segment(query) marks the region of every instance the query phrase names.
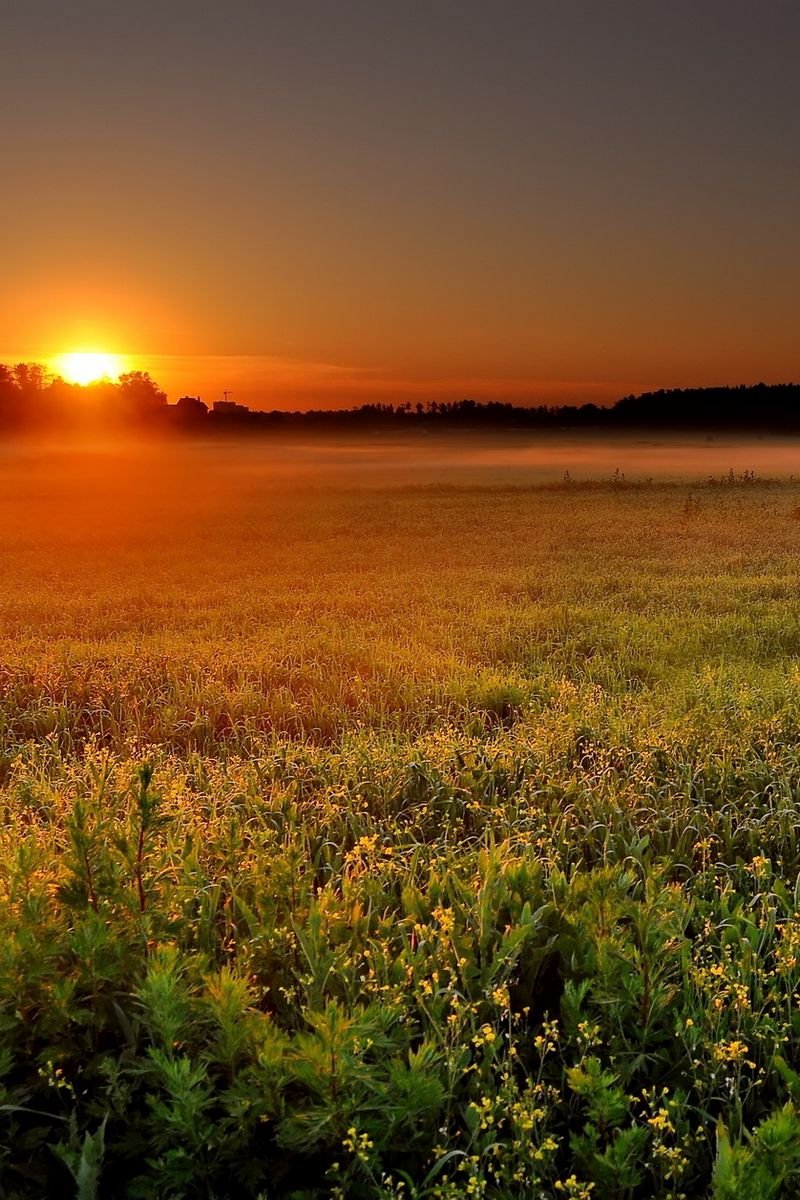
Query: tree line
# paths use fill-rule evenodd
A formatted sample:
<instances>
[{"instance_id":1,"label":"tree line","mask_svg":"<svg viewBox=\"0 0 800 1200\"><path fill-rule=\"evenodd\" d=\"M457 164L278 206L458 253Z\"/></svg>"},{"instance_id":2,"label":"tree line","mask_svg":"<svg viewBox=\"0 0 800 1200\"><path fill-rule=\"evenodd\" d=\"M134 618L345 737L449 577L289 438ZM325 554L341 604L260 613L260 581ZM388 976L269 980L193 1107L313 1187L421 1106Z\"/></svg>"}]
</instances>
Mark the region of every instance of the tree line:
<instances>
[{"instance_id":1,"label":"tree line","mask_svg":"<svg viewBox=\"0 0 800 1200\"><path fill-rule=\"evenodd\" d=\"M480 402L471 399L394 404L369 403L347 409L257 410L226 400L207 405L200 397L187 395L170 405L165 393L146 371L130 371L115 381L103 380L87 385L71 384L37 364L24 363L13 366L0 364L0 429L10 431L67 428L131 428L198 433L239 433L298 428L327 430L412 429L666 429L800 432L800 385L792 383L659 390L624 397L608 408L595 405L523 406L498 401Z\"/></svg>"}]
</instances>

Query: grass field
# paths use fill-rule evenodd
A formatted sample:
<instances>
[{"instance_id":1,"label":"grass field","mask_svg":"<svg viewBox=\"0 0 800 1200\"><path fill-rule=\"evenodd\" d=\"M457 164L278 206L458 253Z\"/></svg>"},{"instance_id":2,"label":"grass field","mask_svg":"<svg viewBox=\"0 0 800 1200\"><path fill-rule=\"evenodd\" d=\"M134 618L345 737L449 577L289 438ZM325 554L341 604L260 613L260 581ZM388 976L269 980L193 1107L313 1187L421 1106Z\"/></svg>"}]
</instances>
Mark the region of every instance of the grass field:
<instances>
[{"instance_id":1,"label":"grass field","mask_svg":"<svg viewBox=\"0 0 800 1200\"><path fill-rule=\"evenodd\" d=\"M584 473L573 480L506 455L441 463L435 446L420 461L368 452L227 447L3 452L0 476L0 1198L328 1197L768 1200L800 1192L800 625L800 481L716 473L715 480Z\"/></svg>"}]
</instances>

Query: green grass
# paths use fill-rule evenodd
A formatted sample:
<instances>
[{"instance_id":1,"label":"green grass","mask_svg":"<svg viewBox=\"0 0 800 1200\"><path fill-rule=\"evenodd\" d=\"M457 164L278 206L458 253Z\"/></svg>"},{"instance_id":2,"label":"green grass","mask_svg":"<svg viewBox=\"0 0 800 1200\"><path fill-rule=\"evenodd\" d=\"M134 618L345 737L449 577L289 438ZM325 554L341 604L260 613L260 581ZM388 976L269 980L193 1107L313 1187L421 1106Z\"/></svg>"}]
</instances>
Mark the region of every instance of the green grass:
<instances>
[{"instance_id":1,"label":"green grass","mask_svg":"<svg viewBox=\"0 0 800 1200\"><path fill-rule=\"evenodd\" d=\"M800 662L800 483L772 481L536 484L482 478L460 486L416 486L298 467L296 473L264 470L252 452L199 450L149 459L136 454L8 458L0 485L0 1105L0 1195L10 1200L38 1197L441 1197L752 1200L800 1194L800 1015Z\"/></svg>"}]
</instances>

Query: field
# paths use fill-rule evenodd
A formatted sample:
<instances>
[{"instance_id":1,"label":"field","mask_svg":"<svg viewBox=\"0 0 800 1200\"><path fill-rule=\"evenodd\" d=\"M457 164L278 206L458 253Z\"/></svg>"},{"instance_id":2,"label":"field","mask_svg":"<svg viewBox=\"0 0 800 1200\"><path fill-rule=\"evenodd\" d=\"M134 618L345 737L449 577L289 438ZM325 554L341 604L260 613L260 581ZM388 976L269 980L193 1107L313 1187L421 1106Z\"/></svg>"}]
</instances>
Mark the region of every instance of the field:
<instances>
[{"instance_id":1,"label":"field","mask_svg":"<svg viewBox=\"0 0 800 1200\"><path fill-rule=\"evenodd\" d=\"M0 1198L304 1198L603 1200L768 1200L800 1193L800 669L800 482L787 476L792 449L780 448L781 477L767 478L752 447L696 450L691 481L674 477L679 450L615 474L615 447L562 478L573 449L532 462L508 451L282 447L5 448L0 463Z\"/></svg>"}]
</instances>

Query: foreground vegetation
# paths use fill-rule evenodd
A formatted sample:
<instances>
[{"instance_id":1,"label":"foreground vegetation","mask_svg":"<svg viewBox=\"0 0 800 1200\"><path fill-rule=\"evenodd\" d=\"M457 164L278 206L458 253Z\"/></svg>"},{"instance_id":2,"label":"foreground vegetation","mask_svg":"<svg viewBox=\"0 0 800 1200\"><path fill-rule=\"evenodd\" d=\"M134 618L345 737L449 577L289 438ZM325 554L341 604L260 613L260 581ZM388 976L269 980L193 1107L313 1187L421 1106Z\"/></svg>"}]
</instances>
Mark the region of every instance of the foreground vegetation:
<instances>
[{"instance_id":1,"label":"foreground vegetation","mask_svg":"<svg viewBox=\"0 0 800 1200\"><path fill-rule=\"evenodd\" d=\"M729 477L699 485L613 481L553 486L365 487L311 473L279 477L232 453L207 462L199 450L162 471L150 461L54 456L6 462L0 485L2 513L0 771L0 1197L153 1197L576 1198L760 1200L800 1194L800 706L799 485Z\"/></svg>"}]
</instances>

